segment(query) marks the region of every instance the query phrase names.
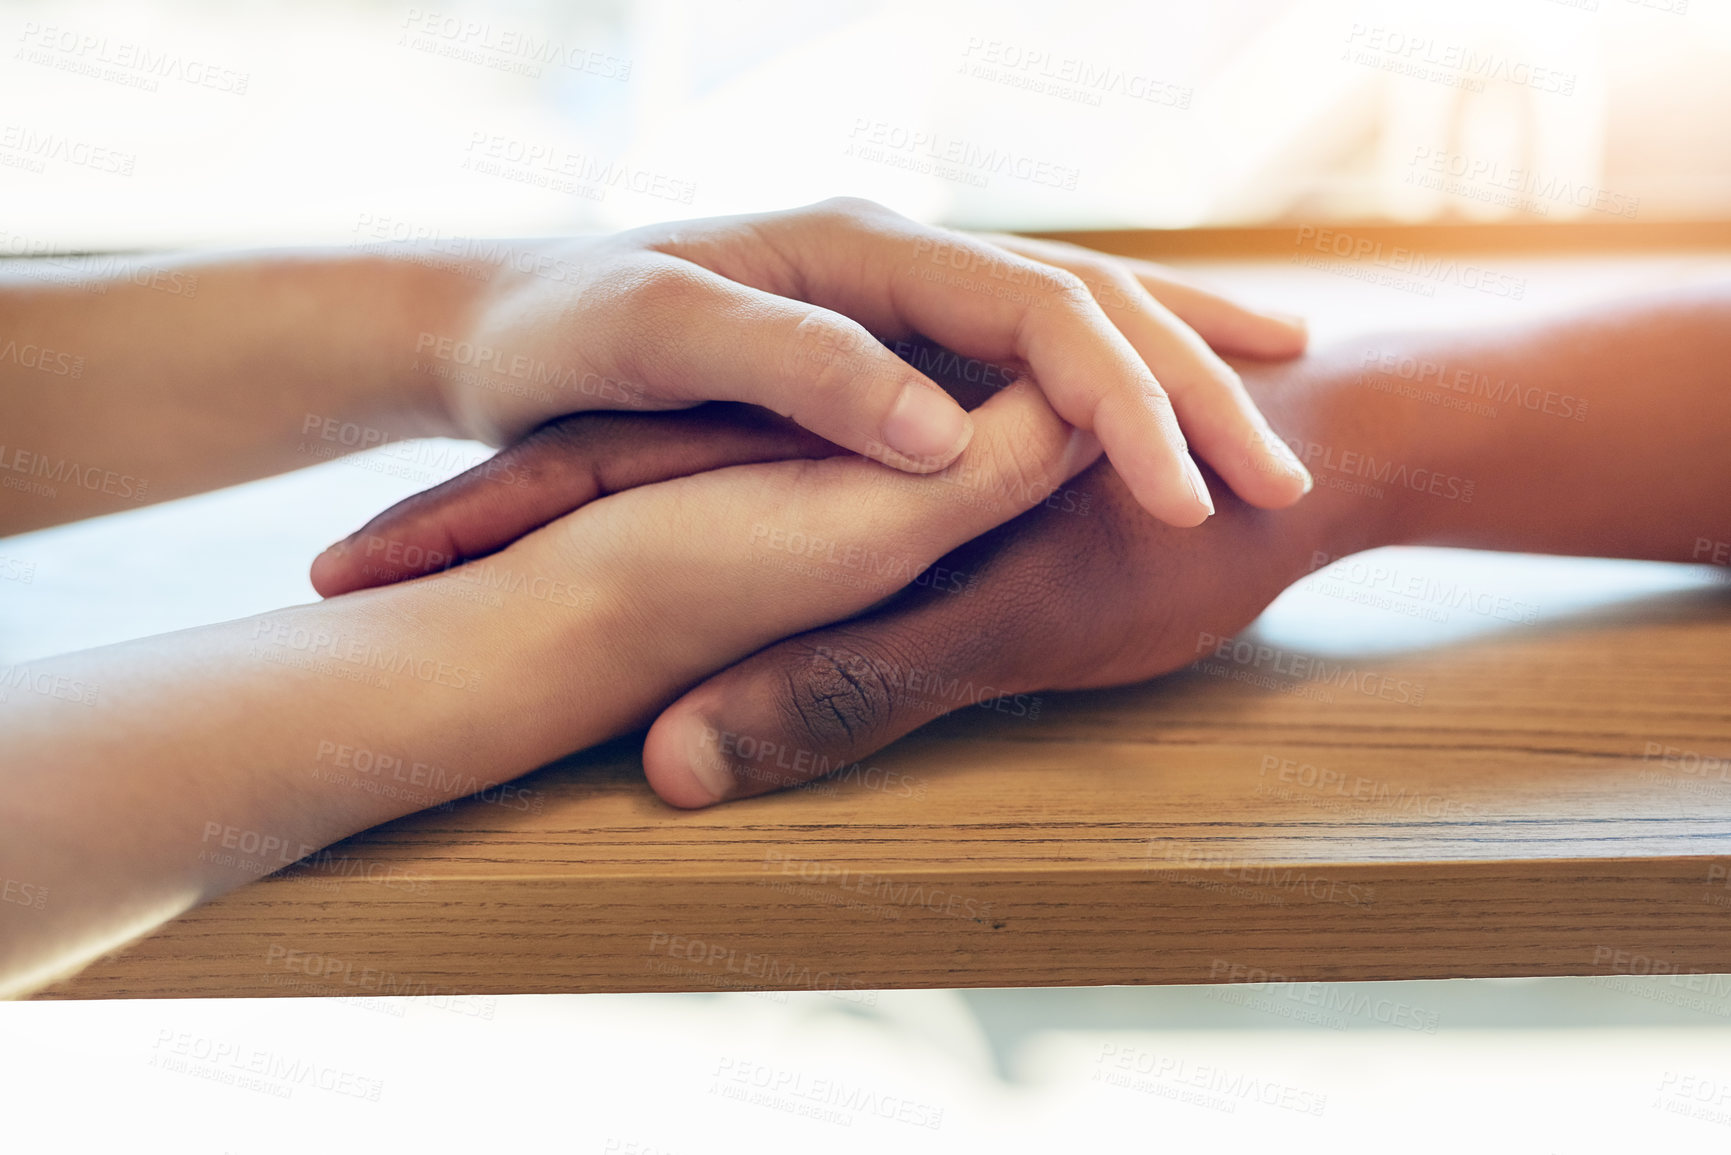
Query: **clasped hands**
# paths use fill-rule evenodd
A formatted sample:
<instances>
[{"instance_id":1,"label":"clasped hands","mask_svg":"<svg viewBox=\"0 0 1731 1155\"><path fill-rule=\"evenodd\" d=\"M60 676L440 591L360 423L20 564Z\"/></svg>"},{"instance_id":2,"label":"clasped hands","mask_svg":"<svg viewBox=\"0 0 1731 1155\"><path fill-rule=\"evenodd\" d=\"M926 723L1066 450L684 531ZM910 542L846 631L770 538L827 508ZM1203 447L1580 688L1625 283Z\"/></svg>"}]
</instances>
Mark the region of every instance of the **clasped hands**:
<instances>
[{"instance_id":1,"label":"clasped hands","mask_svg":"<svg viewBox=\"0 0 1731 1155\"><path fill-rule=\"evenodd\" d=\"M442 580L457 566L513 585L555 578L608 627L619 700L577 703L620 733L653 720L643 752L650 785L669 803L687 808L782 788L858 760L944 712L1019 695L1137 681L1191 662L1198 636L1227 634L1251 620L1306 564L1301 499L1312 483L1223 353L1251 378L1304 349L1303 327L1185 285L1157 267L1058 244L929 229L866 202L834 201L790 212L654 226L603 239L546 242L448 308L445 332L421 332L413 371L429 375L454 429L505 448L493 460L390 509L315 560L312 581L327 598L406 580Z\"/></svg>"}]
</instances>

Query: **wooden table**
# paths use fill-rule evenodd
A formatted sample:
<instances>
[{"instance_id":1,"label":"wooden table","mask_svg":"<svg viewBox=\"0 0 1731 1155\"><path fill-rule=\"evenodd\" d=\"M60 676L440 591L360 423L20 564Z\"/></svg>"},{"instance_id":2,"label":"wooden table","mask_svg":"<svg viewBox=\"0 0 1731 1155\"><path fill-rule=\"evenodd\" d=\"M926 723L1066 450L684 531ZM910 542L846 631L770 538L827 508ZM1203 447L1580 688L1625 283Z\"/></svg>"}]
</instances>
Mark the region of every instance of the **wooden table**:
<instances>
[{"instance_id":1,"label":"wooden table","mask_svg":"<svg viewBox=\"0 0 1731 1155\"><path fill-rule=\"evenodd\" d=\"M1379 551L1360 560L1471 591L1465 607L1391 596L1371 569L1326 571L1288 592L1244 638L1288 655L1317 655L1342 673L1324 685L1277 674L1257 685L1258 664L1224 659L1133 689L1046 697L1034 720L974 709L938 722L866 763L874 773L698 813L673 812L648 792L631 741L586 753L524 779L521 792L411 816L340 843L326 860L270 877L190 913L48 993L46 997L348 995L680 990L864 988L1219 982L1513 975L1731 972L1731 588L1713 572L1623 563L1496 557L1441 551ZM1224 272L1253 287L1263 275L1303 286L1323 334L1373 322L1435 321L1437 304L1363 297L1370 290L1275 264ZM1578 291L1579 270L1541 282ZM1678 978L1706 990L1731 979Z\"/></svg>"}]
</instances>

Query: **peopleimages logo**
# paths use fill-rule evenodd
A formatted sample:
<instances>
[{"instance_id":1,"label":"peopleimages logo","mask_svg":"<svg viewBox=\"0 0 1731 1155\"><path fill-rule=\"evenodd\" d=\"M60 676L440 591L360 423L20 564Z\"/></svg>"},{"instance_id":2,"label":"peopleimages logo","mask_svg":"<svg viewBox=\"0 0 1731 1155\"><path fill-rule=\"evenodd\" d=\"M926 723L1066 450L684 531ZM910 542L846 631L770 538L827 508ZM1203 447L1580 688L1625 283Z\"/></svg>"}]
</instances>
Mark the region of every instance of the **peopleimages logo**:
<instances>
[{"instance_id":1,"label":"peopleimages logo","mask_svg":"<svg viewBox=\"0 0 1731 1155\"><path fill-rule=\"evenodd\" d=\"M1004 41L970 37L962 55L960 72L968 76L1096 107L1109 95L1180 110L1188 109L1194 96L1194 89L1158 78L1153 74Z\"/></svg>"},{"instance_id":2,"label":"peopleimages logo","mask_svg":"<svg viewBox=\"0 0 1731 1155\"><path fill-rule=\"evenodd\" d=\"M158 92L162 81L175 81L225 94L244 96L247 91L251 74L156 47L32 20L24 22L17 59L150 92Z\"/></svg>"},{"instance_id":3,"label":"peopleimages logo","mask_svg":"<svg viewBox=\"0 0 1731 1155\"><path fill-rule=\"evenodd\" d=\"M399 45L421 52L481 65L501 71L536 78L542 76L542 66L547 65L622 83L630 79L633 61L529 29L496 25L458 15L411 7L403 21Z\"/></svg>"},{"instance_id":4,"label":"peopleimages logo","mask_svg":"<svg viewBox=\"0 0 1731 1155\"><path fill-rule=\"evenodd\" d=\"M1344 59L1366 66L1474 91L1484 91L1487 82L1501 82L1561 96L1573 96L1578 78L1576 74L1542 66L1479 45L1442 41L1428 35L1388 27L1354 23L1348 35Z\"/></svg>"},{"instance_id":5,"label":"peopleimages logo","mask_svg":"<svg viewBox=\"0 0 1731 1155\"><path fill-rule=\"evenodd\" d=\"M1368 696L1413 706L1422 704L1426 688L1421 684L1340 663L1330 663L1325 658L1290 651L1260 643L1203 632L1198 637L1195 653L1202 656L1193 667L1210 674L1209 662L1235 667L1242 672L1262 675L1271 681L1284 680L1292 684L1312 684L1340 688Z\"/></svg>"},{"instance_id":6,"label":"peopleimages logo","mask_svg":"<svg viewBox=\"0 0 1731 1155\"><path fill-rule=\"evenodd\" d=\"M18 447L0 444L0 474L16 474L18 478L0 477L0 484L7 488L26 488L14 482L27 478L56 483L141 502L147 497L148 481L100 467L83 465L63 458L55 458ZM30 490L46 497L55 497L59 490L53 486L37 485Z\"/></svg>"},{"instance_id":7,"label":"peopleimages logo","mask_svg":"<svg viewBox=\"0 0 1731 1155\"><path fill-rule=\"evenodd\" d=\"M132 176L137 155L52 132L40 132L20 124L0 125L0 151L12 153L23 163L15 167L24 167L31 171L43 172L50 161L120 176Z\"/></svg>"},{"instance_id":8,"label":"peopleimages logo","mask_svg":"<svg viewBox=\"0 0 1731 1155\"><path fill-rule=\"evenodd\" d=\"M1494 159L1467 155L1425 146L1416 146L1405 182L1473 199L1490 200L1545 215L1551 205L1563 205L1629 219L1637 217L1640 200L1582 181L1571 180L1556 173L1543 173L1531 167L1509 165Z\"/></svg>"},{"instance_id":9,"label":"peopleimages logo","mask_svg":"<svg viewBox=\"0 0 1731 1155\"><path fill-rule=\"evenodd\" d=\"M83 357L32 343L21 344L14 340L8 340L0 348L0 362L10 362L21 367L58 376L77 378L82 376L85 362Z\"/></svg>"},{"instance_id":10,"label":"peopleimages logo","mask_svg":"<svg viewBox=\"0 0 1731 1155\"><path fill-rule=\"evenodd\" d=\"M1380 240L1332 229L1305 225L1298 228L1294 243L1297 249L1307 248L1356 266L1409 276L1421 283L1453 284L1462 288L1512 300L1523 300L1527 284L1526 280L1450 257L1436 257L1403 246L1386 244ZM1313 264L1317 259L1300 252L1294 260L1302 264Z\"/></svg>"},{"instance_id":11,"label":"peopleimages logo","mask_svg":"<svg viewBox=\"0 0 1731 1155\"><path fill-rule=\"evenodd\" d=\"M1497 378L1473 368L1396 353L1366 350L1360 363L1367 376L1393 377L1419 388L1433 389L1496 405L1507 405L1533 412L1579 421L1586 420L1589 401L1574 395L1522 384L1502 377Z\"/></svg>"},{"instance_id":12,"label":"peopleimages logo","mask_svg":"<svg viewBox=\"0 0 1731 1155\"><path fill-rule=\"evenodd\" d=\"M1276 781L1323 797L1396 812L1421 814L1429 818L1468 818L1476 813L1472 806L1440 795L1427 794L1381 780L1273 755L1263 755L1260 761L1258 778L1267 778L1272 771ZM1256 793L1263 795L1271 793L1260 784ZM1286 796L1299 797L1295 791L1284 791Z\"/></svg>"},{"instance_id":13,"label":"peopleimages logo","mask_svg":"<svg viewBox=\"0 0 1731 1155\"><path fill-rule=\"evenodd\" d=\"M998 176L1067 191L1075 191L1080 175L1079 169L999 146L860 116L855 118L844 155L953 179L986 188L991 177Z\"/></svg>"},{"instance_id":14,"label":"peopleimages logo","mask_svg":"<svg viewBox=\"0 0 1731 1155\"><path fill-rule=\"evenodd\" d=\"M1378 498L1384 496L1380 486L1389 486L1465 503L1471 503L1475 490L1475 481L1425 467L1412 467L1357 450L1345 449L1295 438L1288 442L1289 447L1311 472L1319 485L1335 488L1346 488L1335 483L1342 478L1356 479L1353 484L1354 491Z\"/></svg>"},{"instance_id":15,"label":"peopleimages logo","mask_svg":"<svg viewBox=\"0 0 1731 1155\"><path fill-rule=\"evenodd\" d=\"M992 904L916 879L912 880L856 870L835 863L795 857L776 850L769 850L761 867L763 871L796 878L811 885L832 887L845 892L864 895L874 901L902 907L922 907L937 913L976 921L990 916Z\"/></svg>"}]
</instances>

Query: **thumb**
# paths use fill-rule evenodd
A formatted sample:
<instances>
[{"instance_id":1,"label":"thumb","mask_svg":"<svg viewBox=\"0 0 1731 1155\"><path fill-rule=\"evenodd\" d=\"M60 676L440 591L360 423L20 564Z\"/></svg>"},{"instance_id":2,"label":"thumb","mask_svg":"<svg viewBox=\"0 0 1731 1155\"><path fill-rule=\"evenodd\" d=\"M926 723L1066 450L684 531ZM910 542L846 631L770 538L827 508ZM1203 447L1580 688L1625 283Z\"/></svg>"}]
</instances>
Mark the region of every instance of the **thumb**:
<instances>
[{"instance_id":1,"label":"thumb","mask_svg":"<svg viewBox=\"0 0 1731 1155\"><path fill-rule=\"evenodd\" d=\"M951 711L1013 696L1014 707L1027 714L1035 667L1022 651L1025 633L1001 628L1022 593L1003 581L974 582L975 574L939 565L926 572L933 577L884 608L844 624L812 631L769 647L702 683L667 708L649 730L642 755L648 779L655 792L674 806L693 808L778 790L849 769L898 738ZM966 556L989 553L991 541L983 540L945 560L968 566Z\"/></svg>"}]
</instances>

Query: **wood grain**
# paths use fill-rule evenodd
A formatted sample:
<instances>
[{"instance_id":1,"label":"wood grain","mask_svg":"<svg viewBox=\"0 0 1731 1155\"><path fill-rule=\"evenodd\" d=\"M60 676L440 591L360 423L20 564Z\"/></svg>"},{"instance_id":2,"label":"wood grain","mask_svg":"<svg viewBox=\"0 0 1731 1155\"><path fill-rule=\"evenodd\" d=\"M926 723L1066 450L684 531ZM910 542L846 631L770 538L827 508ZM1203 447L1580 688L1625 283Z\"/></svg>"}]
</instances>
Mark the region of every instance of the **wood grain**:
<instances>
[{"instance_id":1,"label":"wood grain","mask_svg":"<svg viewBox=\"0 0 1731 1155\"><path fill-rule=\"evenodd\" d=\"M506 805L473 800L391 823L339 844L329 860L270 877L195 911L44 995L51 998L792 989L1061 985L1731 971L1731 597L1708 581L1702 587L1516 625L1478 623L1404 652L1372 646L1329 659L1423 691L1415 705L1341 685L1250 684L1201 668L1117 692L1046 696L1034 720L974 708L930 726L867 763L876 773L697 813L671 811L648 792L629 741L538 771ZM1353 608L1346 633L1371 642L1390 626L1386 612Z\"/></svg>"},{"instance_id":2,"label":"wood grain","mask_svg":"<svg viewBox=\"0 0 1731 1155\"><path fill-rule=\"evenodd\" d=\"M1565 221L1534 223L1424 224L1402 223L1346 223L1295 219L1284 224L1247 227L1051 231L1028 234L1124 255L1163 261L1186 259L1280 260L1289 257L1301 239L1310 239L1319 228L1348 233L1355 242L1361 239L1390 248L1402 247L1427 253L1478 253L1576 256L1587 253L1651 253L1668 250L1694 253L1731 248L1731 222L1716 220L1624 221Z\"/></svg>"}]
</instances>

